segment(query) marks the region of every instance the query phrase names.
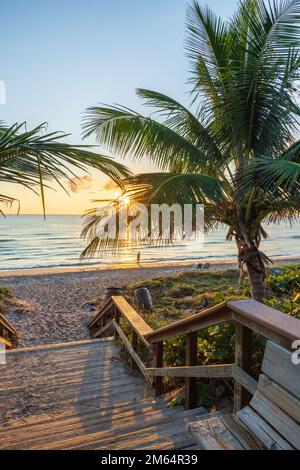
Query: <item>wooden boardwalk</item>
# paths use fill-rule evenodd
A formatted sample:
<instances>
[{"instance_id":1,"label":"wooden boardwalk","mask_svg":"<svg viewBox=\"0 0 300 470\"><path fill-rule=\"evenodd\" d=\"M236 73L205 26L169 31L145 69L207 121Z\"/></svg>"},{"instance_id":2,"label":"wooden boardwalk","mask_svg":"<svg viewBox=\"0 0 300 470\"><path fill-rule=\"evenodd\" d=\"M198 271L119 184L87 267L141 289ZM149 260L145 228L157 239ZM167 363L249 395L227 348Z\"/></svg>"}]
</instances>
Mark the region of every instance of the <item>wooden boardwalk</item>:
<instances>
[{"instance_id":1,"label":"wooden boardwalk","mask_svg":"<svg viewBox=\"0 0 300 470\"><path fill-rule=\"evenodd\" d=\"M7 364L0 366L1 381L0 386L0 449L164 449L191 448L194 444L187 430L187 425L202 415L206 411L201 409L186 411L180 407L169 409L162 399L153 400L151 387L147 385L142 375L125 368L118 356L119 352L113 339L103 339L13 350L7 353Z\"/></svg>"}]
</instances>

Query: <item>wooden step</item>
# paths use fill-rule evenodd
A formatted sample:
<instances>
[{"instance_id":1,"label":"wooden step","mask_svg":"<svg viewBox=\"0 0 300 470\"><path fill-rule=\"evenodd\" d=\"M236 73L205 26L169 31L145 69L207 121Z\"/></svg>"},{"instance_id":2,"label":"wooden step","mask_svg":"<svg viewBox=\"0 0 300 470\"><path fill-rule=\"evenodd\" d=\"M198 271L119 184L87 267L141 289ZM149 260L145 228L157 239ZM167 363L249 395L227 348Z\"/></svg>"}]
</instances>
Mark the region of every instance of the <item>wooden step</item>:
<instances>
[{"instance_id":1,"label":"wooden step","mask_svg":"<svg viewBox=\"0 0 300 470\"><path fill-rule=\"evenodd\" d=\"M147 426L154 425L158 423L163 423L174 418L174 411L170 409L158 410L144 409L142 413L120 413L116 415L108 415L96 413L83 421L66 425L54 426L40 430L35 436L23 435L22 449L44 448L46 446L53 446L56 442L76 439L82 441L82 436L93 435L96 433L99 437L101 435L107 437L122 433L126 428L126 431L142 429Z\"/></svg>"},{"instance_id":2,"label":"wooden step","mask_svg":"<svg viewBox=\"0 0 300 470\"><path fill-rule=\"evenodd\" d=\"M113 359L119 355L119 349L112 339L92 340L33 347L10 351L8 355L7 365L0 367L1 380L0 385L1 398L0 407L0 449L147 449L159 449L190 448L194 445L187 431L187 425L205 413L203 409L186 411L181 407L169 408L163 400L153 400L153 390L138 372L127 369L121 361Z\"/></svg>"}]
</instances>

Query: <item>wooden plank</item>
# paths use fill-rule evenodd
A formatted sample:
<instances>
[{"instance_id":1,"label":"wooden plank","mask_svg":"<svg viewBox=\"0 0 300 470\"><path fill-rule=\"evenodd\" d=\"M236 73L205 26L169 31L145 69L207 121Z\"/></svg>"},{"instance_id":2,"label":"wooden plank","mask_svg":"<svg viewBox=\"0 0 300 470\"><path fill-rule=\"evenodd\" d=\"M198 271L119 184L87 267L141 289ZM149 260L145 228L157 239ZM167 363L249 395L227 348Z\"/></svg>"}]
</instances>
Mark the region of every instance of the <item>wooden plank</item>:
<instances>
[{"instance_id":1,"label":"wooden plank","mask_svg":"<svg viewBox=\"0 0 300 470\"><path fill-rule=\"evenodd\" d=\"M153 330L143 319L136 311L126 300L123 296L112 296L112 300L121 313L127 320L138 335L143 336L153 332Z\"/></svg>"},{"instance_id":2,"label":"wooden plank","mask_svg":"<svg viewBox=\"0 0 300 470\"><path fill-rule=\"evenodd\" d=\"M189 377L202 378L228 378L232 377L232 368L236 365L232 364L226 365L199 366L188 367L190 366L177 367L163 368L150 368L146 369L148 374L155 377L172 377L185 378Z\"/></svg>"},{"instance_id":3,"label":"wooden plank","mask_svg":"<svg viewBox=\"0 0 300 470\"><path fill-rule=\"evenodd\" d=\"M145 345L148 349L152 351L151 345L147 341L144 336L154 331L143 319L135 310L126 300L123 296L114 296L111 298L118 311L128 321L132 328L137 334L141 340Z\"/></svg>"},{"instance_id":4,"label":"wooden plank","mask_svg":"<svg viewBox=\"0 0 300 470\"><path fill-rule=\"evenodd\" d=\"M93 338L100 338L103 334L104 333L108 330L113 327L113 324L111 320L110 322L109 322L103 327L98 330L94 333L93 334Z\"/></svg>"},{"instance_id":5,"label":"wooden plank","mask_svg":"<svg viewBox=\"0 0 300 470\"><path fill-rule=\"evenodd\" d=\"M121 316L119 311L116 307L115 305L114 307L115 311L114 318L117 324L119 325L120 321L120 316ZM118 334L116 330L115 329L114 336L115 341L118 337Z\"/></svg>"},{"instance_id":6,"label":"wooden plank","mask_svg":"<svg viewBox=\"0 0 300 470\"><path fill-rule=\"evenodd\" d=\"M293 364L292 361L292 353L285 349L269 341L266 346L262 367L262 372L276 382L300 399L300 367Z\"/></svg>"},{"instance_id":7,"label":"wooden plank","mask_svg":"<svg viewBox=\"0 0 300 470\"><path fill-rule=\"evenodd\" d=\"M154 369L158 368L162 368L163 364L163 342L160 342L153 345L153 353L152 364ZM162 376L156 376L154 380L155 397L159 396L163 394L163 380Z\"/></svg>"},{"instance_id":8,"label":"wooden plank","mask_svg":"<svg viewBox=\"0 0 300 470\"><path fill-rule=\"evenodd\" d=\"M14 327L0 312L0 325L9 333L10 333L15 336L19 333L17 331Z\"/></svg>"},{"instance_id":9,"label":"wooden plank","mask_svg":"<svg viewBox=\"0 0 300 470\"><path fill-rule=\"evenodd\" d=\"M271 340L285 347L290 347L290 341L286 338L285 338L281 335L279 335L275 332L271 331L271 330L260 325L246 317L244 317L240 314L234 313L233 311L233 320L238 323L248 328L259 335L266 338Z\"/></svg>"},{"instance_id":10,"label":"wooden plank","mask_svg":"<svg viewBox=\"0 0 300 470\"><path fill-rule=\"evenodd\" d=\"M137 334L133 329L132 334L131 341L131 345L134 351L137 352L138 340L138 336ZM132 356L131 355L130 367L133 369L135 366L135 362Z\"/></svg>"},{"instance_id":11,"label":"wooden plank","mask_svg":"<svg viewBox=\"0 0 300 470\"><path fill-rule=\"evenodd\" d=\"M146 334L146 338L150 344L165 340L175 336L188 334L217 324L229 321L233 318L231 312L226 306L225 302L201 312L188 318L175 322L170 325L163 327L152 332L153 333Z\"/></svg>"},{"instance_id":12,"label":"wooden plank","mask_svg":"<svg viewBox=\"0 0 300 470\"><path fill-rule=\"evenodd\" d=\"M280 408L298 423L300 423L300 401L286 390L282 388L276 383L272 381L266 376L262 373L259 378L258 390L272 402Z\"/></svg>"},{"instance_id":13,"label":"wooden plank","mask_svg":"<svg viewBox=\"0 0 300 470\"><path fill-rule=\"evenodd\" d=\"M241 420L235 415L231 414L232 415L224 415L220 417L220 421L226 426L229 431L240 443L245 450L266 450L266 448L262 441L251 431L247 428Z\"/></svg>"},{"instance_id":14,"label":"wooden plank","mask_svg":"<svg viewBox=\"0 0 300 470\"><path fill-rule=\"evenodd\" d=\"M285 441L279 434L250 407L245 407L237 413L238 418L264 443L266 449L271 450L292 450L293 448L290 444Z\"/></svg>"},{"instance_id":15,"label":"wooden plank","mask_svg":"<svg viewBox=\"0 0 300 470\"><path fill-rule=\"evenodd\" d=\"M235 357L236 365L241 368L244 372L249 374L251 370L252 358L252 331L239 323L236 323L236 336ZM234 411L236 412L249 403L251 396L248 391L248 390L244 388L240 382L235 381L234 390Z\"/></svg>"},{"instance_id":16,"label":"wooden plank","mask_svg":"<svg viewBox=\"0 0 300 470\"><path fill-rule=\"evenodd\" d=\"M186 337L186 341L185 362L187 367L191 367L196 366L197 362L197 343L198 337L197 332L191 332ZM185 409L191 409L197 406L197 378L193 377L187 377L185 381Z\"/></svg>"},{"instance_id":17,"label":"wooden plank","mask_svg":"<svg viewBox=\"0 0 300 470\"><path fill-rule=\"evenodd\" d=\"M258 327L262 327L267 337L274 338L274 336L291 345L293 341L300 338L300 320L296 319L270 307L253 300L243 300L241 301L228 301L227 306L245 320L246 319L252 322L251 324Z\"/></svg>"},{"instance_id":18,"label":"wooden plank","mask_svg":"<svg viewBox=\"0 0 300 470\"><path fill-rule=\"evenodd\" d=\"M234 364L232 366L232 377L240 384L252 395L256 392L258 384L258 382L252 377L242 369Z\"/></svg>"},{"instance_id":19,"label":"wooden plank","mask_svg":"<svg viewBox=\"0 0 300 470\"><path fill-rule=\"evenodd\" d=\"M109 311L112 305L112 298L108 298L110 299L107 299L103 306L100 309L89 322L88 325L89 329L90 328L97 324L103 316L105 314Z\"/></svg>"},{"instance_id":20,"label":"wooden plank","mask_svg":"<svg viewBox=\"0 0 300 470\"><path fill-rule=\"evenodd\" d=\"M5 338L1 336L0 337L0 343L3 343L6 347L10 348L12 347L12 343L8 340Z\"/></svg>"},{"instance_id":21,"label":"wooden plank","mask_svg":"<svg viewBox=\"0 0 300 470\"><path fill-rule=\"evenodd\" d=\"M228 430L218 417L212 417L214 418L205 419L188 425L188 429L190 433L195 440L201 451L202 450L243 450L243 448L237 440Z\"/></svg>"},{"instance_id":22,"label":"wooden plank","mask_svg":"<svg viewBox=\"0 0 300 470\"><path fill-rule=\"evenodd\" d=\"M114 319L112 322L114 327L118 333L120 337L124 343L128 351L133 358L141 372L144 376L147 381L151 383L153 382L145 370L144 364L142 362L139 357L133 349L130 343L122 330L118 324L117 324Z\"/></svg>"},{"instance_id":23,"label":"wooden plank","mask_svg":"<svg viewBox=\"0 0 300 470\"><path fill-rule=\"evenodd\" d=\"M293 446L297 449L300 450L300 426L291 418L277 406L262 394L258 390L252 399L250 404L253 409L262 417L282 436Z\"/></svg>"}]
</instances>

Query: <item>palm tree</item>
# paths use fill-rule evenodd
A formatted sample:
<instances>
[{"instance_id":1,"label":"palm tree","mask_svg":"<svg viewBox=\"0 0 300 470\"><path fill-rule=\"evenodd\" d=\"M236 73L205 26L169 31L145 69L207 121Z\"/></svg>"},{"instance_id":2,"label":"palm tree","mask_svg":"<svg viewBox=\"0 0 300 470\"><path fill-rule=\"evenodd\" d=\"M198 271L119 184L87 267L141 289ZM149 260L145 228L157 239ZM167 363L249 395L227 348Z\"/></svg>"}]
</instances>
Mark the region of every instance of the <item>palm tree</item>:
<instances>
[{"instance_id":1,"label":"palm tree","mask_svg":"<svg viewBox=\"0 0 300 470\"><path fill-rule=\"evenodd\" d=\"M20 184L36 192L39 188L43 207L45 213L45 205L44 188L49 187L51 179L57 182L64 189L61 178L68 179L77 175L73 171L91 168L98 169L118 183L129 174L128 170L122 165L104 156L91 152L88 145L75 146L60 141L68 135L57 132L46 134L44 123L27 132L25 123L15 124L8 128L4 123L0 123L0 182ZM0 194L0 203L11 205L15 199L4 194Z\"/></svg>"},{"instance_id":2,"label":"palm tree","mask_svg":"<svg viewBox=\"0 0 300 470\"><path fill-rule=\"evenodd\" d=\"M285 0L266 3L262 0L245 0L240 3L234 16L229 21L223 21L207 7L202 7L196 2L188 9L186 47L191 61L191 108L188 109L169 97L157 92L141 89L137 91L145 104L156 108L157 119L137 113L121 106L97 106L88 109L84 126L86 136L95 135L98 142L117 155L138 160L145 156L158 166L159 173L136 175L125 180L128 190L135 188L144 200L183 204L204 202L206 211L206 228L211 229L223 223L228 227L227 239L235 239L240 269L247 268L253 298L262 301L265 295L264 281L268 259L260 250L261 241L268 236L262 225L288 218L292 221L299 216L300 202L300 141L294 141L299 128L300 110L298 100L300 25L300 0ZM101 247L101 240L95 238L93 228L98 219L89 212L83 233L91 241L84 255L91 254Z\"/></svg>"}]
</instances>

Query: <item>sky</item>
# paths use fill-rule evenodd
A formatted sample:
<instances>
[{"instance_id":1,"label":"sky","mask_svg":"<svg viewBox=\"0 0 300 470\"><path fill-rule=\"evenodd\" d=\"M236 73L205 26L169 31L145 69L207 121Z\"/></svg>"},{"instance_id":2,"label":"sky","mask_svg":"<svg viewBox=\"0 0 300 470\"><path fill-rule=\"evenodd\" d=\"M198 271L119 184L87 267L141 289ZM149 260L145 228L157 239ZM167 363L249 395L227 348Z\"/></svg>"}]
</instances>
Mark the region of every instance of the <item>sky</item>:
<instances>
[{"instance_id":1,"label":"sky","mask_svg":"<svg viewBox=\"0 0 300 470\"><path fill-rule=\"evenodd\" d=\"M57 130L72 134L67 141L77 144L82 143L81 124L84 110L89 106L99 103L112 104L118 103L142 112L142 105L134 93L137 87L153 89L167 94L187 105L189 101L187 81L188 73L188 61L184 52L185 16L189 0L43 0L10 0L1 3L0 30L1 51L0 60L0 79L6 85L6 104L0 104L0 119L10 124L26 121L28 128L44 122L48 122L48 132ZM92 172L91 177L81 172L81 184L67 196L62 190L47 192L47 214L81 214L92 205L90 200L112 194L114 189L102 175ZM21 202L21 214L42 213L41 200L25 188L3 184L0 192L19 198ZM223 17L230 16L234 11L236 0L209 0L199 3L208 5ZM124 161L131 169L140 172L155 169L145 162L137 167L129 161ZM95 140L91 139L85 143L95 144Z\"/></svg>"}]
</instances>

